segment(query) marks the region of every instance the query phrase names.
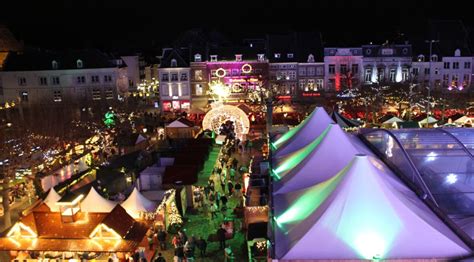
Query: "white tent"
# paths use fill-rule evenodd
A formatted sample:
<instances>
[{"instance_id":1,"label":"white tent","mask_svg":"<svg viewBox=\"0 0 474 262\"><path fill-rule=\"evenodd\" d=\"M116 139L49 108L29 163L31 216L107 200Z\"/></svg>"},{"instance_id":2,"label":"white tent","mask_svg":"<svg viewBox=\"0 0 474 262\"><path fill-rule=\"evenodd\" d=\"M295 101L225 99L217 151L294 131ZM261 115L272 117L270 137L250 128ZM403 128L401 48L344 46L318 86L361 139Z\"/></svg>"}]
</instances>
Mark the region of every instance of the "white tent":
<instances>
[{"instance_id":1,"label":"white tent","mask_svg":"<svg viewBox=\"0 0 474 262\"><path fill-rule=\"evenodd\" d=\"M432 124L438 122L438 120L430 116L420 121L419 122L420 125L428 124Z\"/></svg>"},{"instance_id":2,"label":"white tent","mask_svg":"<svg viewBox=\"0 0 474 262\"><path fill-rule=\"evenodd\" d=\"M315 139L326 129L329 124L333 122L326 112L323 107L317 107L306 119L297 126L286 133L277 140L271 144L274 151L274 157L280 157L298 150L312 142Z\"/></svg>"},{"instance_id":3,"label":"white tent","mask_svg":"<svg viewBox=\"0 0 474 262\"><path fill-rule=\"evenodd\" d=\"M110 200L108 200L104 198L96 191L94 187L91 187L90 191L81 203L81 211L85 212L98 213L108 213L118 204Z\"/></svg>"},{"instance_id":4,"label":"white tent","mask_svg":"<svg viewBox=\"0 0 474 262\"><path fill-rule=\"evenodd\" d=\"M328 259L391 259L454 258L470 254L470 250L460 238L449 228L410 190L391 173L387 173L378 163L374 165L372 159L364 155L359 155L335 176L315 186L286 194L274 195L275 211L275 226L276 258L281 260Z\"/></svg>"},{"instance_id":5,"label":"white tent","mask_svg":"<svg viewBox=\"0 0 474 262\"><path fill-rule=\"evenodd\" d=\"M393 117L383 122L382 124L392 124L398 122L403 122L405 121L395 116L393 116Z\"/></svg>"},{"instance_id":6,"label":"white tent","mask_svg":"<svg viewBox=\"0 0 474 262\"><path fill-rule=\"evenodd\" d=\"M61 198L61 197L55 190L52 186L47 196L44 200L43 202L49 207L52 212L58 212L60 211L59 206L56 205L56 201L57 203Z\"/></svg>"},{"instance_id":7,"label":"white tent","mask_svg":"<svg viewBox=\"0 0 474 262\"><path fill-rule=\"evenodd\" d=\"M454 121L454 123L458 125L462 125L467 123L472 124L474 122L474 118L472 118L467 116L463 116L459 118Z\"/></svg>"},{"instance_id":8,"label":"white tent","mask_svg":"<svg viewBox=\"0 0 474 262\"><path fill-rule=\"evenodd\" d=\"M150 212L154 211L156 207L155 203L154 203L146 198L135 188L134 189L130 196L121 204L124 209L134 218L139 218L141 212Z\"/></svg>"},{"instance_id":9,"label":"white tent","mask_svg":"<svg viewBox=\"0 0 474 262\"><path fill-rule=\"evenodd\" d=\"M305 147L291 154L287 155L277 163L272 171L274 175L281 178L274 182L274 193L285 193L312 186L328 179L335 175L348 164L359 151L354 146L346 134L338 124L330 124L326 130L316 139L311 143Z\"/></svg>"}]
</instances>

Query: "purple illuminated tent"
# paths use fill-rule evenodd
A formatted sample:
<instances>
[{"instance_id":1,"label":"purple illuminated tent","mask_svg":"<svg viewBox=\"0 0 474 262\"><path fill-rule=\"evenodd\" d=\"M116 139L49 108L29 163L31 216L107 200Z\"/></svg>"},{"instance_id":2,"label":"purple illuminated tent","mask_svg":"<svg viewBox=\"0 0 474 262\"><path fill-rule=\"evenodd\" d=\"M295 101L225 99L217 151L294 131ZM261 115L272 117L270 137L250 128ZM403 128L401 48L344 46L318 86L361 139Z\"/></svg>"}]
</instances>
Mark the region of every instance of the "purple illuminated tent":
<instances>
[{"instance_id":1,"label":"purple illuminated tent","mask_svg":"<svg viewBox=\"0 0 474 262\"><path fill-rule=\"evenodd\" d=\"M359 151L354 146L346 134L338 124L330 124L317 139L299 150L285 156L275 163L272 172L276 178L274 184L274 194L285 193L309 187L326 180L335 175L348 164Z\"/></svg>"},{"instance_id":2,"label":"purple illuminated tent","mask_svg":"<svg viewBox=\"0 0 474 262\"><path fill-rule=\"evenodd\" d=\"M286 194L278 194L274 196L275 210L275 245L276 258L281 261L294 260L351 259L400 259L447 258L452 259L470 254L470 250L415 194L384 168L379 160L363 155L357 155L344 169L330 179L311 187Z\"/></svg>"},{"instance_id":3,"label":"purple illuminated tent","mask_svg":"<svg viewBox=\"0 0 474 262\"><path fill-rule=\"evenodd\" d=\"M323 107L317 107L306 119L297 126L287 132L277 140L272 143L272 148L274 151L273 155L277 158L293 152L302 148L310 143L315 139L326 129L329 124L333 122L329 116L326 112Z\"/></svg>"}]
</instances>

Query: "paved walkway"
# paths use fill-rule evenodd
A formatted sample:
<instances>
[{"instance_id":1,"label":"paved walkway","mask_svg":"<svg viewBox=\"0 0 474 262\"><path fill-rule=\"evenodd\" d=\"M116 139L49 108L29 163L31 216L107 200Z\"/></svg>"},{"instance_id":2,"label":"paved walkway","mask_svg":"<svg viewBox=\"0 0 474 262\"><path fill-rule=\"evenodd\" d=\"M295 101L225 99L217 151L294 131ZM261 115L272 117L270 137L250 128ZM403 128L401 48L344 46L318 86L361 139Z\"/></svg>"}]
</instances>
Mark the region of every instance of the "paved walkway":
<instances>
[{"instance_id":1,"label":"paved walkway","mask_svg":"<svg viewBox=\"0 0 474 262\"><path fill-rule=\"evenodd\" d=\"M235 261L248 261L247 249L245 241L245 233L240 230L242 223L242 218L233 218L233 209L242 201L241 197L233 196L229 197L228 193L227 184L224 189L220 186L218 175L212 173L214 167L219 165L219 160L222 156L221 147L214 146L200 176L198 185L205 185L209 179L215 180L215 187L218 192L226 195L228 199L227 208L225 212L218 212L217 218L211 219L211 215L209 209L209 201L206 197L203 207L189 211L184 218L185 222L183 230L189 238L194 235L196 238L203 237L207 242L206 256L201 257L199 249L195 248L195 261L203 261L208 262L221 261L225 261L224 254L224 250L219 248L219 242L212 242L208 241L209 235L216 234L218 228L223 222L225 217L234 219L234 234L233 238L226 241L226 246L230 247L235 257ZM171 241L174 235L168 233L167 240L167 245L168 249L165 251L160 251L167 261L173 261L174 251ZM243 165L248 165L249 161L248 151L242 154L236 153L231 156L239 160L238 166ZM233 183L239 182L242 186L244 184L241 177L237 171ZM208 161L212 161L212 166L209 165Z\"/></svg>"}]
</instances>

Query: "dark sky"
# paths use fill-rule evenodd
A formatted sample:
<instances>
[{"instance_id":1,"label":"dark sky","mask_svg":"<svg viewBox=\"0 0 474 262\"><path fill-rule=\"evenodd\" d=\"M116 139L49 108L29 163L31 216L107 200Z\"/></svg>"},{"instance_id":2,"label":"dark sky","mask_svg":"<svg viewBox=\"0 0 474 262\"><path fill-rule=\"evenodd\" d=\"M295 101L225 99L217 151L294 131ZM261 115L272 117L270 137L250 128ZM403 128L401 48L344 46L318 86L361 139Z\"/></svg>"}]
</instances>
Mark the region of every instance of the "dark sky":
<instances>
[{"instance_id":1,"label":"dark sky","mask_svg":"<svg viewBox=\"0 0 474 262\"><path fill-rule=\"evenodd\" d=\"M472 9L464 2L455 0L445 1L424 0L420 1L397 0L356 0L352 1L332 0L275 0L271 1L247 0L220 1L210 0L151 0L147 1L103 0L29 0L2 0L0 22L7 24L18 37L31 45L47 47L77 47L92 46L97 47L150 46L153 40L158 46L166 45L174 40L179 33L192 28L216 29L235 39L260 36L266 32L305 31L322 31L325 42L332 43L366 43L370 41L381 42L394 36L398 32L417 34L428 19L462 19L468 27L472 25L473 19L469 13Z\"/></svg>"}]
</instances>

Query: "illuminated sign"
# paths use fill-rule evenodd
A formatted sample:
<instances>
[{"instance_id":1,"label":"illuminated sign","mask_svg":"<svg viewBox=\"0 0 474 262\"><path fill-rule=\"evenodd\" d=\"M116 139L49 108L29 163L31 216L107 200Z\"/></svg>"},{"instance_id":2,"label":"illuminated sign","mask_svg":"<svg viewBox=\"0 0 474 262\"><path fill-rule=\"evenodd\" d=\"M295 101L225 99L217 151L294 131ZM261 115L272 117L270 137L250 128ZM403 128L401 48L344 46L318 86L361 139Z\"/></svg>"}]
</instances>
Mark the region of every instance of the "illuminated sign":
<instances>
[{"instance_id":1,"label":"illuminated sign","mask_svg":"<svg viewBox=\"0 0 474 262\"><path fill-rule=\"evenodd\" d=\"M303 93L303 96L306 97L318 97L322 95L319 93Z\"/></svg>"},{"instance_id":2,"label":"illuminated sign","mask_svg":"<svg viewBox=\"0 0 474 262\"><path fill-rule=\"evenodd\" d=\"M291 99L291 96L277 96L278 99Z\"/></svg>"}]
</instances>

